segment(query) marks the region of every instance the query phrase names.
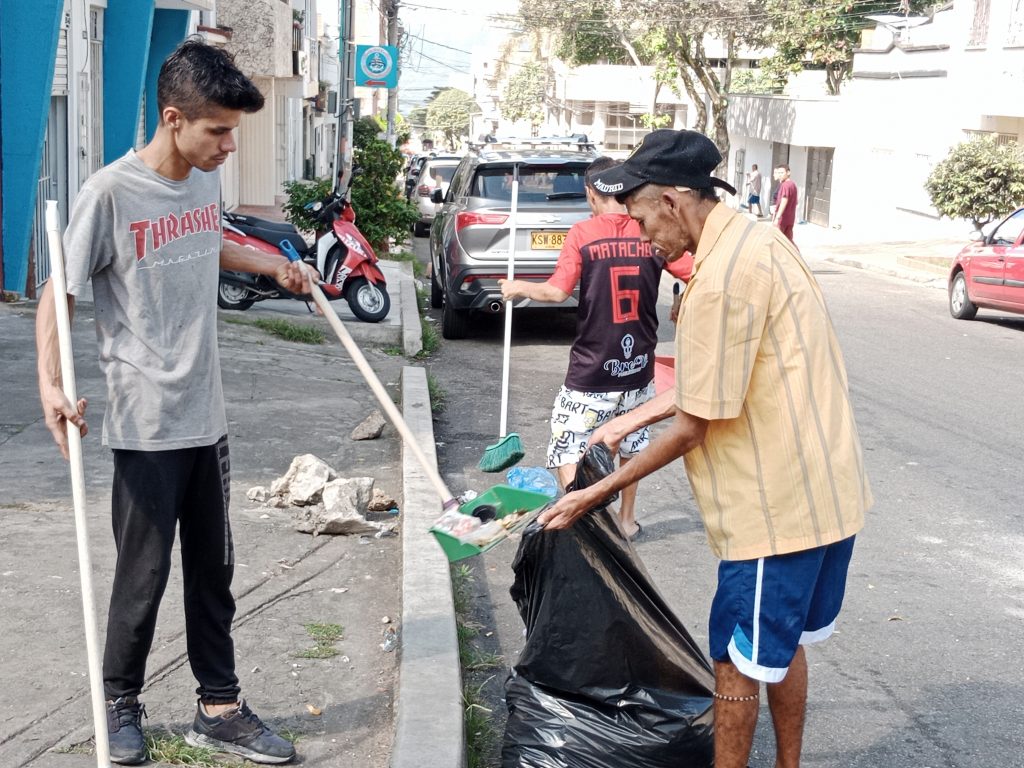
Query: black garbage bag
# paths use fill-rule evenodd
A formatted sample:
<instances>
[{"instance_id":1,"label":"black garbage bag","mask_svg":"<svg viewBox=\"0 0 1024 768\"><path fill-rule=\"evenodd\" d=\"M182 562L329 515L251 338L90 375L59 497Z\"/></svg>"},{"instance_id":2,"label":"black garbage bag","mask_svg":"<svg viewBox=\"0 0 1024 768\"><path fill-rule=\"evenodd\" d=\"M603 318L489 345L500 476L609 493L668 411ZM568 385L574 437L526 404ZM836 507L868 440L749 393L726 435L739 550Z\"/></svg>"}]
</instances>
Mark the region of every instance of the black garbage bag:
<instances>
[{"instance_id":1,"label":"black garbage bag","mask_svg":"<svg viewBox=\"0 0 1024 768\"><path fill-rule=\"evenodd\" d=\"M653 585L631 542L623 534L607 505L591 510L566 531L545 531L535 523L525 529L513 566L515 577L511 592L526 626L526 644L506 685L506 700L509 713L502 750L502 768L709 768L713 766L712 671L709 662ZM599 446L588 451L579 465L574 485L582 488L606 475L613 465L607 449Z\"/></svg>"}]
</instances>

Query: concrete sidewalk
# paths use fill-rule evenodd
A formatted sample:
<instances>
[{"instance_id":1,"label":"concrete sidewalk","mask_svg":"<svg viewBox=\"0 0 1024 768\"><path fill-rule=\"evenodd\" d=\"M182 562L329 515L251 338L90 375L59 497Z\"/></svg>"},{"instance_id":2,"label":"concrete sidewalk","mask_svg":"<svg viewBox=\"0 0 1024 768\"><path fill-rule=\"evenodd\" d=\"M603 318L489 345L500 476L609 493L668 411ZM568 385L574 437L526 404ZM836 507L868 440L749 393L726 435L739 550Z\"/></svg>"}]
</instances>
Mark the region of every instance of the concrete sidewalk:
<instances>
[{"instance_id":1,"label":"concrete sidewalk","mask_svg":"<svg viewBox=\"0 0 1024 768\"><path fill-rule=\"evenodd\" d=\"M378 403L322 317L310 315L300 302L278 302L286 306L259 305L244 313L221 311L219 332L232 457L232 520L236 551L236 653L243 694L269 725L295 733L302 764L312 766L413 764L425 745L434 744L438 768L456 768L463 763L461 691L448 565L425 531L441 506L431 488L415 483L397 435L389 426L377 441L353 442L348 433ZM96 765L87 743L92 734L70 486L67 470L41 420L35 381L34 303L0 304L0 344L5 365L0 370L0 514L0 676L0 763L4 768ZM398 500L401 538L310 536L295 532L289 513L249 503L245 491L282 475L295 454L315 453L346 477L373 476L377 486ZM87 504L96 601L102 638L114 556L109 526L110 456L99 440L105 396L88 301L78 304L73 334L79 395L89 397L91 434L84 440ZM433 446L429 396L423 371L372 345L419 351L420 325L410 265L382 261L393 298L392 321L375 326L354 321L345 324L384 383L415 421L421 445ZM143 694L150 715L144 727L180 734L192 721L195 688L185 651L180 568L175 566L165 595ZM322 346L297 345L271 337L247 323L273 312L323 327L328 339ZM341 624L345 631L334 658L304 658L301 653L314 644L304 627L312 622ZM417 630L413 608L436 604L425 632ZM396 653L381 648L383 632L397 627L401 645ZM396 720L402 723L403 744L393 745ZM351 319L343 302L337 303L342 320ZM431 593L416 594L417 586L429 584ZM382 327L400 335L382 338Z\"/></svg>"}]
</instances>

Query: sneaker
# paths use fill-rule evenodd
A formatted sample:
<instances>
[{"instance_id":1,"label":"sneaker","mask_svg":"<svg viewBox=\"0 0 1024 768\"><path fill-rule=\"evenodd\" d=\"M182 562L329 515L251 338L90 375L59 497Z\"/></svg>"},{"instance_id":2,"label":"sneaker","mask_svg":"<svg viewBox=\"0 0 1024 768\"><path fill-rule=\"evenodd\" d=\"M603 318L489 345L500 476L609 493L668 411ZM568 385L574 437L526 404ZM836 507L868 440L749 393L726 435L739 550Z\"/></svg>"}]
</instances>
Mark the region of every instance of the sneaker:
<instances>
[{"instance_id":1,"label":"sneaker","mask_svg":"<svg viewBox=\"0 0 1024 768\"><path fill-rule=\"evenodd\" d=\"M210 748L237 755L254 762L265 764L282 764L293 760L296 754L292 744L269 729L242 699L236 708L220 716L209 716L201 703L197 704L197 711L192 727L185 735L186 742L193 746Z\"/></svg>"},{"instance_id":2,"label":"sneaker","mask_svg":"<svg viewBox=\"0 0 1024 768\"><path fill-rule=\"evenodd\" d=\"M125 765L135 765L144 762L147 756L140 722L145 713L145 706L135 697L120 697L115 700L106 702L110 758L112 762Z\"/></svg>"}]
</instances>

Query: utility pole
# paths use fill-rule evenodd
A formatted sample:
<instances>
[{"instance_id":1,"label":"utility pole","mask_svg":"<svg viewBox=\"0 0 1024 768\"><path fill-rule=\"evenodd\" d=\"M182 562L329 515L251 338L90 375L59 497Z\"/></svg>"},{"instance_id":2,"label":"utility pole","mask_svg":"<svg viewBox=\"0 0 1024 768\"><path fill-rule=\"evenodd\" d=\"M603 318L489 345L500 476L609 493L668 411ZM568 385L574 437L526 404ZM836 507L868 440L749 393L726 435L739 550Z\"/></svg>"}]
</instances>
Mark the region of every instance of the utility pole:
<instances>
[{"instance_id":1,"label":"utility pole","mask_svg":"<svg viewBox=\"0 0 1024 768\"><path fill-rule=\"evenodd\" d=\"M353 148L354 97L354 49L353 38L354 0L339 0L339 46L338 53L340 73L338 108L339 128L337 146L337 158L335 167L345 180L349 182L351 175ZM338 178L335 178L335 188L340 187Z\"/></svg>"},{"instance_id":2,"label":"utility pole","mask_svg":"<svg viewBox=\"0 0 1024 768\"><path fill-rule=\"evenodd\" d=\"M396 144L396 134L395 125L398 101L398 87L389 89L387 108L387 141L393 148ZM398 16L399 0L389 0L387 16L387 45L397 47L398 41ZM397 56L395 64L398 66Z\"/></svg>"}]
</instances>

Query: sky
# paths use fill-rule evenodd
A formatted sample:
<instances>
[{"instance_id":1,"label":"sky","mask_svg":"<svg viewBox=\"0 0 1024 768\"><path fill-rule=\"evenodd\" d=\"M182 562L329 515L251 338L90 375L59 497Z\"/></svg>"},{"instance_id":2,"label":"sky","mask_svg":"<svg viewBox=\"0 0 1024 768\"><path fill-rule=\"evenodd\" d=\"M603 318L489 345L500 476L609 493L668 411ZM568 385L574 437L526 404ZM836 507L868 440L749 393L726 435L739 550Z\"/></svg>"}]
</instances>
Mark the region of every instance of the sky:
<instances>
[{"instance_id":1,"label":"sky","mask_svg":"<svg viewBox=\"0 0 1024 768\"><path fill-rule=\"evenodd\" d=\"M399 111L406 114L423 103L435 87L455 87L471 91L470 66L473 49L496 50L513 27L505 17L514 16L518 10L519 0L399 0L399 16L407 38L403 50L399 89ZM318 11L329 26L331 35L337 36L338 0L318 0ZM382 0L368 0L373 8L379 8Z\"/></svg>"},{"instance_id":2,"label":"sky","mask_svg":"<svg viewBox=\"0 0 1024 768\"><path fill-rule=\"evenodd\" d=\"M399 110L406 114L429 96L434 87L456 87L471 91L470 66L472 51L480 48L495 50L511 29L510 23L501 17L515 15L519 0L401 0L399 15L407 37L400 80Z\"/></svg>"}]
</instances>

